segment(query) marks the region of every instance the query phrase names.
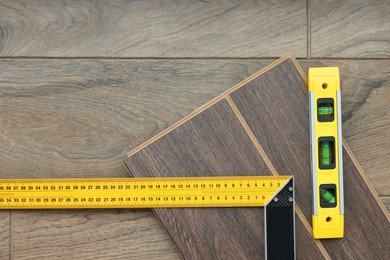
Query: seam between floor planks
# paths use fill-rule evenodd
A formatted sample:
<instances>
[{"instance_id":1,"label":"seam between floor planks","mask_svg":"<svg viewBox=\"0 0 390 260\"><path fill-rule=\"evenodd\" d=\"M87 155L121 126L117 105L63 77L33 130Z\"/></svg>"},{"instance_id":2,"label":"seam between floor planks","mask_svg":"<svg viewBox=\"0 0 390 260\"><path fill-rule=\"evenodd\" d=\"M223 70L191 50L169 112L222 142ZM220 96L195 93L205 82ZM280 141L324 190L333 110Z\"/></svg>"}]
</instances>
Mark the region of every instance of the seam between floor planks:
<instances>
[{"instance_id":1,"label":"seam between floor planks","mask_svg":"<svg viewBox=\"0 0 390 260\"><path fill-rule=\"evenodd\" d=\"M273 175L278 176L280 176L279 175L276 170L272 163L266 154L264 150L256 138L246 121L239 110L234 102L228 94L225 98L236 116L244 129L251 140L255 146L257 150L263 159Z\"/></svg>"},{"instance_id":2,"label":"seam between floor planks","mask_svg":"<svg viewBox=\"0 0 390 260\"><path fill-rule=\"evenodd\" d=\"M269 56L259 57L255 56L251 57L219 57L215 56L203 57L163 57L159 56L149 57L148 56L142 57L131 56L123 57L109 56L105 57L95 56L55 56L51 57L39 56L0 56L0 60L267 60L274 61L281 58L280 56ZM374 57L370 58L360 57L327 57L315 56L310 58L306 57L295 57L295 59L304 61L327 60L358 61L385 61L390 60L390 58L386 57Z\"/></svg>"},{"instance_id":3,"label":"seam between floor planks","mask_svg":"<svg viewBox=\"0 0 390 260\"><path fill-rule=\"evenodd\" d=\"M372 193L379 204L388 220L390 221L389 213L388 212L384 207L383 203L379 198L376 192L372 192L375 191L369 181L367 181L367 178L363 170L360 165L360 164L357 163L356 159L351 152L349 147L347 146L345 142L344 143L344 147L351 157L363 179L366 183ZM304 75L299 66L296 66L301 75ZM359 58L355 60L367 60L363 58ZM368 60L377 60L377 59L368 58ZM292 59L293 62L296 63L296 59ZM10 250L10 259L12 259L11 254L12 253ZM12 243L10 239L10 247ZM352 59L345 59L348 60L354 60ZM270 169L272 173L272 169L270 167ZM305 225L308 222L304 222ZM337 59L335 58L329 58L332 59ZM307 59L303 59L301 60L305 60ZM296 211L297 213L298 215L298 211ZM302 78L305 79L305 77ZM320 58L323 59L325 58Z\"/></svg>"},{"instance_id":4,"label":"seam between floor planks","mask_svg":"<svg viewBox=\"0 0 390 260\"><path fill-rule=\"evenodd\" d=\"M221 94L203 105L196 109L188 115L161 132L140 145L128 153L126 157L129 157L143 149L147 146L169 133L178 127L212 106L219 101L224 100L225 96L235 91L265 72L271 69L277 65L285 60L290 59L294 60L292 54L288 54L273 62L236 85Z\"/></svg>"},{"instance_id":5,"label":"seam between floor planks","mask_svg":"<svg viewBox=\"0 0 390 260\"><path fill-rule=\"evenodd\" d=\"M146 142L142 144L128 153L128 157L138 152L144 148L172 131L179 126L183 124L221 100L225 99L229 101L228 97L232 93L240 88L260 75L274 67L278 64L290 58L290 59L296 68L298 73L307 85L307 79L305 74L295 58L290 54L289 54L272 63L243 81L234 86L208 102L202 106L195 110L187 116L170 127L150 139ZM319 249L325 257L330 258L330 257L326 250L320 241L315 241ZM306 229L311 226L306 219L301 218L303 215L297 213L300 218L304 224ZM267 167L271 170L274 175L276 171L272 171L272 167L275 170L274 166L269 166L270 164L265 160ZM264 158L260 151L262 150L261 146L255 146L260 153L260 155ZM376 192L372 194L378 199ZM379 205L381 205L381 209L383 212L383 203ZM253 138L250 138L252 141L253 143ZM324 248L322 251L320 247ZM259 147L261 148L259 151Z\"/></svg>"},{"instance_id":6,"label":"seam between floor planks","mask_svg":"<svg viewBox=\"0 0 390 260\"><path fill-rule=\"evenodd\" d=\"M244 118L234 102L228 94L226 98L235 115L238 119L247 134L253 143L260 155L263 159L266 165L274 176L278 176L280 175L275 168L269 158L266 154L264 150L255 136ZM296 202L295 203L295 207L296 207L295 211L305 227L309 234L312 234L312 230L310 225ZM315 240L315 244L323 255L325 259L332 259L323 245L320 240Z\"/></svg>"},{"instance_id":7,"label":"seam between floor planks","mask_svg":"<svg viewBox=\"0 0 390 260\"><path fill-rule=\"evenodd\" d=\"M219 95L194 111L184 118L142 144L128 153L128 157L130 157L172 131L181 125L193 118L197 115L209 108L218 102L225 99L228 103L237 118L252 142L255 146L260 155L263 159L273 175L279 175L271 162L252 132L236 106L233 101L230 97L230 94L234 92L240 88L244 86L255 78L276 66L282 62L288 59L292 60L294 67L299 68L299 64L297 67L297 62L291 54L289 54L272 63L267 66L238 84ZM309 234L311 233L310 225L307 220L303 215L299 207L297 205L297 214L299 218L300 218ZM315 240L314 242L325 259L331 259L328 253L324 247L321 241ZM302 78L305 79L306 77L302 70L297 70Z\"/></svg>"}]
</instances>

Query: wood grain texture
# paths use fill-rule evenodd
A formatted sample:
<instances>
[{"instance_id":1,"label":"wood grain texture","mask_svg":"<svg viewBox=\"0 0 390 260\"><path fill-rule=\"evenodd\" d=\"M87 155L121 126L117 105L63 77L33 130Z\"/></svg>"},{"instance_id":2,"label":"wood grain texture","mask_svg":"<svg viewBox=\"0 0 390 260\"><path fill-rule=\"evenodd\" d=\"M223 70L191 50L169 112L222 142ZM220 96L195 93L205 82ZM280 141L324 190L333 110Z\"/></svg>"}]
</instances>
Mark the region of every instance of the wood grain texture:
<instances>
[{"instance_id":1,"label":"wood grain texture","mask_svg":"<svg viewBox=\"0 0 390 260\"><path fill-rule=\"evenodd\" d=\"M310 168L309 133L307 87L306 79L303 72L298 69L292 59L286 59L243 85L229 94L279 174L295 176L297 203L309 223L311 219ZM209 103L204 110L192 115L172 130L165 133L141 149L136 149L125 162L130 174L135 177L154 176L169 176L230 175L229 171L235 171L237 165L226 165L232 161L240 165L242 164L242 154L251 155L249 136L240 135L238 118L234 124L234 115L224 99L216 99L215 103ZM383 259L390 251L389 242L390 225L388 212L377 203L376 194L372 195L372 191L350 158L350 153L344 153L345 169L345 186L346 222L346 233L344 239L327 240L321 243L329 256L334 258L365 257L372 259ZM186 208L179 212L168 209L163 210L155 209L156 214L165 226L184 257L189 259L196 258L202 259L206 257L217 258L257 258L262 255L250 249L250 244L244 244L246 239L252 242L257 240L237 232L230 233L229 229L221 228L221 218L214 219L218 212L202 211L197 214L207 214L200 217L192 213L197 209L186 212ZM254 231L250 221L238 224L249 232ZM223 241L221 245L209 243L209 235L214 236ZM313 246L309 250L305 250L305 254L321 249L314 244L314 240L310 237L307 243L311 241ZM240 211L222 214L229 220L229 216L238 215ZM239 240L245 249L229 251L237 247ZM205 236L204 230L210 231ZM366 239L361 239L364 232ZM252 215L248 212L245 216ZM191 236L185 235L189 232Z\"/></svg>"},{"instance_id":2,"label":"wood grain texture","mask_svg":"<svg viewBox=\"0 0 390 260\"><path fill-rule=\"evenodd\" d=\"M236 62L188 61L129 61L109 60L105 61L83 60L76 61L56 60L32 60L28 61L2 60L0 74L2 85L0 89L1 100L0 105L0 147L1 176L11 178L24 178L27 172L29 177L128 177L122 163L126 156L126 152L130 150L175 122L195 108L225 90L230 86L235 84L263 65L264 61L241 64Z\"/></svg>"},{"instance_id":3,"label":"wood grain texture","mask_svg":"<svg viewBox=\"0 0 390 260\"><path fill-rule=\"evenodd\" d=\"M270 62L267 60L54 60L0 60L0 165L0 175L7 178L40 177L127 177L126 171L122 165L127 152L174 123L196 108L263 67ZM388 93L390 78L388 73L389 61L347 60L321 60L311 61L301 60L300 64L307 66L327 65L340 67L343 91L344 136L350 145L360 164L367 173L375 188L382 196L389 195L390 185L387 171L390 167L388 137L389 114L384 104L390 103ZM42 225L40 231L48 236L54 230Z\"/></svg>"},{"instance_id":4,"label":"wood grain texture","mask_svg":"<svg viewBox=\"0 0 390 260\"><path fill-rule=\"evenodd\" d=\"M270 71L263 74L231 94L230 96L236 105L258 141L271 161L278 173L282 175L294 175L294 181L297 187L296 192L296 199L303 212L306 217L311 216L311 198L308 194L311 190L311 185L310 170L309 136L308 95L307 90L303 88L306 84L291 60L288 60L275 67Z\"/></svg>"},{"instance_id":5,"label":"wood grain texture","mask_svg":"<svg viewBox=\"0 0 390 260\"><path fill-rule=\"evenodd\" d=\"M217 57L271 57L280 56L291 50L301 57L306 57L306 3L302 1L277 0L272 2L259 0L253 1L246 0L239 3L234 1L158 1L92 1L86 0L74 2L57 0L48 2L40 0L28 1L9 1L1 0L0 5L0 56L81 57Z\"/></svg>"},{"instance_id":6,"label":"wood grain texture","mask_svg":"<svg viewBox=\"0 0 390 260\"><path fill-rule=\"evenodd\" d=\"M379 195L390 196L390 137L390 111L388 107L390 103L390 60L379 60L375 61L367 60L351 61L339 60L317 60L301 62L305 72L308 67L325 66L338 66L340 70L342 95L342 104L343 136L347 140L357 159L363 168Z\"/></svg>"},{"instance_id":7,"label":"wood grain texture","mask_svg":"<svg viewBox=\"0 0 390 260\"><path fill-rule=\"evenodd\" d=\"M263 160L226 100L223 99L143 149L133 154L124 163L133 177L147 177L190 176L271 175ZM154 209L155 213L161 221L176 244L182 255L187 259L258 259L264 257L264 227L263 209L257 208L239 209L225 209L214 208L210 209ZM306 256L315 259L321 258L322 254L312 240L306 240L311 235L298 218L297 223L297 254L299 258Z\"/></svg>"},{"instance_id":8,"label":"wood grain texture","mask_svg":"<svg viewBox=\"0 0 390 260\"><path fill-rule=\"evenodd\" d=\"M14 211L14 231L13 250L15 259L146 259L181 259L173 244L151 211L147 210L75 210L71 211L63 210L55 210L45 211L40 210L36 211Z\"/></svg>"},{"instance_id":9,"label":"wood grain texture","mask_svg":"<svg viewBox=\"0 0 390 260\"><path fill-rule=\"evenodd\" d=\"M244 86L230 95L245 119L279 174L284 175L294 175L296 186L296 199L308 221L311 222L312 209L310 161L309 124L308 98L306 81L302 78L292 62L287 60ZM383 259L390 254L390 225L388 212L384 212L371 193L369 188L347 153L344 151L344 176L345 206L346 210L345 219L345 235L343 239L324 240L322 243L331 257L335 259L356 258Z\"/></svg>"},{"instance_id":10,"label":"wood grain texture","mask_svg":"<svg viewBox=\"0 0 390 260\"><path fill-rule=\"evenodd\" d=\"M332 259L343 259L347 258L362 259L386 259L390 254L390 224L388 216L386 217L378 205L361 176L358 172L353 162L344 149L343 154L344 173L345 217L345 234L343 239L339 240L323 240L322 243L329 253Z\"/></svg>"},{"instance_id":11,"label":"wood grain texture","mask_svg":"<svg viewBox=\"0 0 390 260\"><path fill-rule=\"evenodd\" d=\"M268 62L263 60L249 61L232 60L222 61L213 60L207 61L130 61L110 60L106 61L88 60L76 61L54 60L2 60L0 73L1 83L0 121L1 175L10 178L24 177L27 170L30 177L69 177L73 176L96 177L125 177L126 173L121 164L125 153L172 124L221 92L263 67ZM382 138L390 135L390 116L386 104L390 103L390 78L388 61L318 60L320 61L299 61L305 69L310 66L339 66L341 71L341 84L343 92L343 133L360 163L380 195L389 195L390 183L386 177L390 168L390 144L388 138Z\"/></svg>"},{"instance_id":12,"label":"wood grain texture","mask_svg":"<svg viewBox=\"0 0 390 260\"><path fill-rule=\"evenodd\" d=\"M385 197L381 197L382 201L383 201L385 206L390 213L390 197L388 196Z\"/></svg>"},{"instance_id":13,"label":"wood grain texture","mask_svg":"<svg viewBox=\"0 0 390 260\"><path fill-rule=\"evenodd\" d=\"M0 149L1 175L10 178L23 178L28 171L30 177L123 177L127 175L121 163L125 157L125 153L171 125L191 111L263 67L268 62L264 60L248 61L237 60L181 61L162 61L80 60L76 61L56 60L1 60L0 117ZM390 144L389 135L390 115L386 104L390 103L390 88L389 61L316 60L318 61L299 61L305 69L310 66L339 66L341 71L341 84L343 92L343 133L360 163L380 195L390 195L390 181L387 177L390 166Z\"/></svg>"},{"instance_id":14,"label":"wood grain texture","mask_svg":"<svg viewBox=\"0 0 390 260\"><path fill-rule=\"evenodd\" d=\"M128 151L175 122L195 108L243 79L265 65L268 61L255 61L244 64L235 61L159 61L81 60L77 61L57 60L1 60L0 115L0 159L1 163L0 174L3 178L124 177L128 176L122 163ZM110 225L106 217L114 213L110 211L96 211L94 224L85 221L86 212L62 211L57 216L49 212L37 212L23 211L17 215L15 227L16 239L13 244L16 256L20 258L29 258L30 253L37 257L47 255L66 258L62 251L75 256L79 254L86 258L94 258L100 249L100 243L88 244L89 252L77 245L81 240L72 241L73 235L66 232L68 217L77 227L86 241L96 241L100 238L88 230L93 227L100 225L100 233L110 232L111 226L127 230L127 222L123 222L123 226L115 221L124 217L135 218L136 214L130 211L120 211L119 216L113 218ZM152 241L163 240L167 243L153 243L154 251L150 249L150 243L146 240L141 240L131 234L126 237L134 240L137 247L129 246L129 250L134 250L134 255L159 257L152 252L163 251L168 259L175 259L179 255L173 243L168 247L169 236L162 238L163 228L155 225L156 217L150 213L143 216L145 231ZM6 217L0 238L2 255L8 252L8 217ZM116 250L115 243L120 243L120 239L114 235L108 235L109 243L115 250L106 252L107 259L111 254L119 257L122 252ZM69 252L65 246L43 247L46 243L50 244L64 241L75 251ZM40 221L41 218L56 222L61 234L46 221ZM35 248L34 237L39 237L39 247ZM126 255L132 253L120 247ZM154 230L147 231L149 224Z\"/></svg>"},{"instance_id":15,"label":"wood grain texture","mask_svg":"<svg viewBox=\"0 0 390 260\"><path fill-rule=\"evenodd\" d=\"M11 226L10 219L10 211L6 210L8 211L0 211L0 259L8 259L10 256L10 230Z\"/></svg>"},{"instance_id":16,"label":"wood grain texture","mask_svg":"<svg viewBox=\"0 0 390 260\"><path fill-rule=\"evenodd\" d=\"M222 100L184 124L135 154L125 161L127 168L134 177L201 176L214 176L223 175L227 176L242 175L270 175L263 161L241 125L230 108L226 100ZM263 209L258 208L236 209L212 208L208 209L154 209L155 212L175 242L182 255L187 259L247 259L251 256L261 257L264 253L264 227Z\"/></svg>"},{"instance_id":17,"label":"wood grain texture","mask_svg":"<svg viewBox=\"0 0 390 260\"><path fill-rule=\"evenodd\" d=\"M330 1L313 0L311 3L310 17L311 21L311 57L348 57L381 58L390 57L390 5L388 0L371 1L369 0L347 1L338 1L334 0Z\"/></svg>"}]
</instances>

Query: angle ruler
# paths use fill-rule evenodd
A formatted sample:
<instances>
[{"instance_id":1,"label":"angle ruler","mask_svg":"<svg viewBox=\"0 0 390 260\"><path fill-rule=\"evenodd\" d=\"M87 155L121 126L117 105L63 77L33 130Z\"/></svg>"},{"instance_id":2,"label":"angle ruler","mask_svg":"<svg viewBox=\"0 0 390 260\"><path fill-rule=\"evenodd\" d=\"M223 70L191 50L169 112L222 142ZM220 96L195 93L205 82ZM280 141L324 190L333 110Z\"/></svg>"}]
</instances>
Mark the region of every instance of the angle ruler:
<instances>
[{"instance_id":1,"label":"angle ruler","mask_svg":"<svg viewBox=\"0 0 390 260\"><path fill-rule=\"evenodd\" d=\"M310 103L310 123L311 155L311 163L313 195L313 214L312 218L313 230L313 235L315 239L328 238L342 238L344 235L344 203L343 180L342 135L341 106L341 95L340 88L339 71L337 67L328 67L326 68L310 68L308 75L308 83Z\"/></svg>"},{"instance_id":2,"label":"angle ruler","mask_svg":"<svg viewBox=\"0 0 390 260\"><path fill-rule=\"evenodd\" d=\"M267 259L295 259L295 227L294 204L294 184L292 176L236 176L234 177L209 177L125 178L99 179L78 178L70 179L4 179L0 181L0 209L63 209L86 208L180 208L195 207L199 208L210 207L264 207L265 246L266 250L265 255Z\"/></svg>"}]
</instances>

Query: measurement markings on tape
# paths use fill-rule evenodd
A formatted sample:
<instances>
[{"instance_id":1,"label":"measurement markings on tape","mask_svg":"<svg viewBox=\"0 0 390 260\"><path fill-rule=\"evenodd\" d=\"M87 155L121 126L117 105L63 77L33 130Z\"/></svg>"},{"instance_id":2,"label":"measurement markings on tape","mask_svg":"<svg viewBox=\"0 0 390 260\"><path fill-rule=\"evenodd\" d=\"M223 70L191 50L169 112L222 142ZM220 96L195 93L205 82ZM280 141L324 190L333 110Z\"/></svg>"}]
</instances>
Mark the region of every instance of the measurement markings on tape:
<instances>
[{"instance_id":1,"label":"measurement markings on tape","mask_svg":"<svg viewBox=\"0 0 390 260\"><path fill-rule=\"evenodd\" d=\"M110 179L10 179L0 180L0 209L61 209L84 208L158 208L221 207L264 207L264 225L265 257L269 259L295 259L295 228L294 205L294 184L292 176L235 176L229 177L142 178Z\"/></svg>"},{"instance_id":2,"label":"measurement markings on tape","mask_svg":"<svg viewBox=\"0 0 390 260\"><path fill-rule=\"evenodd\" d=\"M274 176L270 177L259 176L238 177L200 177L178 178L164 178L88 179L26 179L0 180L0 209L34 209L67 208L155 208L178 207L256 207L263 206L292 178L288 176Z\"/></svg>"}]
</instances>

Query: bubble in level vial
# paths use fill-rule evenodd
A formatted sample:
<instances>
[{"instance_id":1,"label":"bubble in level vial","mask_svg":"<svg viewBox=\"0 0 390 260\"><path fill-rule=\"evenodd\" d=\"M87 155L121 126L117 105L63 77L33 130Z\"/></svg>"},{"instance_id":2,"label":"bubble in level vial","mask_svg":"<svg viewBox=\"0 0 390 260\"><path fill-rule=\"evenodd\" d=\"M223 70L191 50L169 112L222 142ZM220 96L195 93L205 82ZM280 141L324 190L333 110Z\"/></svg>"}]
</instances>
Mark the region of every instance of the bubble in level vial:
<instances>
[{"instance_id":1,"label":"bubble in level vial","mask_svg":"<svg viewBox=\"0 0 390 260\"><path fill-rule=\"evenodd\" d=\"M329 106L324 106L322 107L318 107L318 114L322 116L328 115L332 115L333 113L333 107Z\"/></svg>"},{"instance_id":2,"label":"bubble in level vial","mask_svg":"<svg viewBox=\"0 0 390 260\"><path fill-rule=\"evenodd\" d=\"M335 197L333 196L331 192L330 192L326 189L322 189L321 188L320 193L323 199L324 198L327 202L331 203L335 203Z\"/></svg>"},{"instance_id":3,"label":"bubble in level vial","mask_svg":"<svg viewBox=\"0 0 390 260\"><path fill-rule=\"evenodd\" d=\"M331 163L331 146L329 141L325 141L321 142L321 164L324 165L330 165Z\"/></svg>"}]
</instances>

